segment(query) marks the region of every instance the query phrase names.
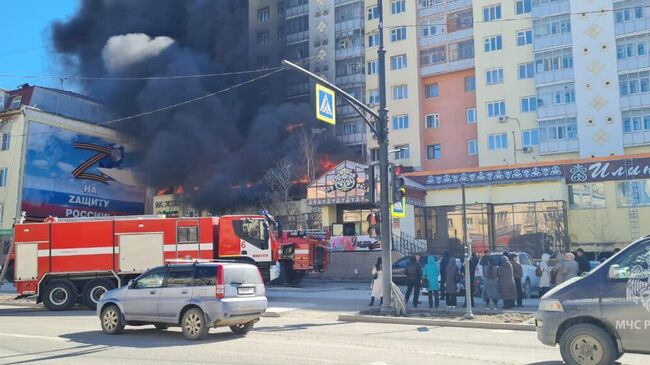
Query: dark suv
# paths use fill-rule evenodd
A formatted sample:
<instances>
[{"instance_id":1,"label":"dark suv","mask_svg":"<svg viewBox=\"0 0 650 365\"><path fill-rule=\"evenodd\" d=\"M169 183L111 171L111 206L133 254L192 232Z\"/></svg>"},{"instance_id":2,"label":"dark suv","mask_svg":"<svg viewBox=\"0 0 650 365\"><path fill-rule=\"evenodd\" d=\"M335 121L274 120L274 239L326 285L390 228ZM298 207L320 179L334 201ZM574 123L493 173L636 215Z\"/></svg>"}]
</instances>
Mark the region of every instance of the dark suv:
<instances>
[{"instance_id":1,"label":"dark suv","mask_svg":"<svg viewBox=\"0 0 650 365\"><path fill-rule=\"evenodd\" d=\"M626 352L650 354L650 284L648 279L650 275L650 235L636 241L594 269L585 276L572 279L556 287L542 297L536 317L538 339L543 343L550 346L560 345L560 351L567 365L601 365L612 364Z\"/></svg>"}]
</instances>

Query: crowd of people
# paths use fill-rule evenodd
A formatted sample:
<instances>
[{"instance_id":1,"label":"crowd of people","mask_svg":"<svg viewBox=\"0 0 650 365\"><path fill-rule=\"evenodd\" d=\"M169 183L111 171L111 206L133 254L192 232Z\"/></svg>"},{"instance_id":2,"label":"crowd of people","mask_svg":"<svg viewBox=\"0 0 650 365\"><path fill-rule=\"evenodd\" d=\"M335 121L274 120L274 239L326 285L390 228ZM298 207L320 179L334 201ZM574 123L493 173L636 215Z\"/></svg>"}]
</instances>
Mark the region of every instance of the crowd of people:
<instances>
[{"instance_id":1,"label":"crowd of people","mask_svg":"<svg viewBox=\"0 0 650 365\"><path fill-rule=\"evenodd\" d=\"M482 298L486 308L496 310L501 302L503 310L517 307L523 307L524 294L522 284L524 273L523 267L519 262L518 255L505 252L501 254L492 253L487 250L482 261L474 252L469 260L471 292ZM427 292L429 308L439 308L442 299L448 308L456 308L458 295L464 288L464 264L462 258L453 257L446 251L439 261L435 255L427 255L425 265L420 264L420 257L416 255L410 256L405 269L406 281L406 290L405 297L407 304L412 297L413 308L417 308L420 303L419 298L422 288ZM575 255L571 253L544 254L534 274L539 277L539 292L540 298L553 287L591 270L591 263L582 249L578 249ZM380 298L380 305L383 301L382 284L382 261L379 257L372 269L373 280L370 306L374 305L376 298ZM475 279L476 269L480 262L483 279L480 294L475 291ZM474 306L474 295L471 295L471 305ZM464 306L468 305L466 300Z\"/></svg>"}]
</instances>

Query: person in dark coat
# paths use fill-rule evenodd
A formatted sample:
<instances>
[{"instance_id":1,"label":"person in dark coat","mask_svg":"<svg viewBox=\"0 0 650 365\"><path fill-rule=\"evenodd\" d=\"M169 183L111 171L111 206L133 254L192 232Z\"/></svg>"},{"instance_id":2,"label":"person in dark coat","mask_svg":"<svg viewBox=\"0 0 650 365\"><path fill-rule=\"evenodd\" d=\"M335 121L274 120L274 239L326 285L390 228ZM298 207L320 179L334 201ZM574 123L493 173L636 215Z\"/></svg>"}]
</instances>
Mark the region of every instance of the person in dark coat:
<instances>
[{"instance_id":1,"label":"person in dark coat","mask_svg":"<svg viewBox=\"0 0 650 365\"><path fill-rule=\"evenodd\" d=\"M440 261L440 266L441 270L440 277L440 294L441 296L445 296L446 290L446 269L450 259L450 255L448 251L445 251L441 260Z\"/></svg>"},{"instance_id":2,"label":"person in dark coat","mask_svg":"<svg viewBox=\"0 0 650 365\"><path fill-rule=\"evenodd\" d=\"M485 261L488 265L484 266L483 273L485 279L483 296L485 300L486 305L486 309L492 309L496 310L498 307L499 290L498 285L498 270L497 259L499 256L495 255L491 255L486 257ZM494 305L492 308L492 303Z\"/></svg>"},{"instance_id":3,"label":"person in dark coat","mask_svg":"<svg viewBox=\"0 0 650 365\"><path fill-rule=\"evenodd\" d=\"M516 296L516 288L513 273L513 268L508 258L509 254L505 251L504 254L500 259L500 265L497 273L499 285L499 290L501 298L504 302L504 309L509 309L513 308Z\"/></svg>"},{"instance_id":4,"label":"person in dark coat","mask_svg":"<svg viewBox=\"0 0 650 365\"><path fill-rule=\"evenodd\" d=\"M407 265L405 269L406 271L407 289L405 297L405 301L407 304L412 292L413 294L413 307L416 308L418 304L420 291L420 284L423 270L421 265L415 256L411 256L410 261Z\"/></svg>"},{"instance_id":5,"label":"person in dark coat","mask_svg":"<svg viewBox=\"0 0 650 365\"><path fill-rule=\"evenodd\" d=\"M448 263L445 267L445 275L446 297L446 301L449 308L455 308L457 304L458 285L457 284L459 275L458 270L456 263L456 259L454 257L450 257Z\"/></svg>"},{"instance_id":6,"label":"person in dark coat","mask_svg":"<svg viewBox=\"0 0 650 365\"><path fill-rule=\"evenodd\" d=\"M586 256L584 251L582 248L578 248L576 252L576 260L578 264L578 269L579 267L578 274L579 276L585 273L587 273L591 271L591 266L589 258Z\"/></svg>"},{"instance_id":7,"label":"person in dark coat","mask_svg":"<svg viewBox=\"0 0 650 365\"><path fill-rule=\"evenodd\" d=\"M517 295L516 300L516 307L523 307L523 292L522 288L523 268L518 262L518 258L516 254L510 254L510 262L513 268L513 275L515 283L516 291Z\"/></svg>"}]
</instances>

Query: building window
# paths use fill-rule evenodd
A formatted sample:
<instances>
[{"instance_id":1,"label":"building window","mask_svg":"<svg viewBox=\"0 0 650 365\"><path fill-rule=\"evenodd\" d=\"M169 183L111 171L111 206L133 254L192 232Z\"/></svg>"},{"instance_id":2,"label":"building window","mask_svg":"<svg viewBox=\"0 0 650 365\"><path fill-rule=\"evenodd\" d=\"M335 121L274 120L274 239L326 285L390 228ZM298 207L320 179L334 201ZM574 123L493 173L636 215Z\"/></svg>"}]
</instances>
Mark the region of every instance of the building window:
<instances>
[{"instance_id":1,"label":"building window","mask_svg":"<svg viewBox=\"0 0 650 365\"><path fill-rule=\"evenodd\" d=\"M368 90L368 104L372 106L374 105L378 105L379 103L379 93L378 89Z\"/></svg>"},{"instance_id":2,"label":"building window","mask_svg":"<svg viewBox=\"0 0 650 365\"><path fill-rule=\"evenodd\" d=\"M395 159L397 160L404 159L408 159L410 158L409 145L399 145L394 147L396 151L395 154Z\"/></svg>"},{"instance_id":3,"label":"building window","mask_svg":"<svg viewBox=\"0 0 650 365\"><path fill-rule=\"evenodd\" d=\"M11 137L10 133L3 133L2 135L1 148L0 150L5 151L9 150L10 146L10 141Z\"/></svg>"},{"instance_id":4,"label":"building window","mask_svg":"<svg viewBox=\"0 0 650 365\"><path fill-rule=\"evenodd\" d=\"M569 198L570 209L582 209L605 208L605 202L604 183L587 183L585 184L568 184Z\"/></svg>"},{"instance_id":5,"label":"building window","mask_svg":"<svg viewBox=\"0 0 650 365\"><path fill-rule=\"evenodd\" d=\"M525 30L521 31L517 31L517 44L518 46L522 46L530 44L532 44L533 37L532 30Z\"/></svg>"},{"instance_id":6,"label":"building window","mask_svg":"<svg viewBox=\"0 0 650 365\"><path fill-rule=\"evenodd\" d=\"M439 159L441 158L441 145L439 144L435 144L433 145L428 145L427 148L427 158L428 160Z\"/></svg>"},{"instance_id":7,"label":"building window","mask_svg":"<svg viewBox=\"0 0 650 365\"><path fill-rule=\"evenodd\" d=\"M555 36L563 34L567 34L571 33L571 23L570 16L568 15L553 16L547 17L535 23L535 36L541 38Z\"/></svg>"},{"instance_id":8,"label":"building window","mask_svg":"<svg viewBox=\"0 0 650 365\"><path fill-rule=\"evenodd\" d=\"M449 61L456 61L474 58L474 47L473 40L464 41L455 43L449 43Z\"/></svg>"},{"instance_id":9,"label":"building window","mask_svg":"<svg viewBox=\"0 0 650 365\"><path fill-rule=\"evenodd\" d=\"M539 144L538 131L537 129L528 129L530 130L526 130L522 131L522 145L526 147L531 147Z\"/></svg>"},{"instance_id":10,"label":"building window","mask_svg":"<svg viewBox=\"0 0 650 365\"><path fill-rule=\"evenodd\" d=\"M440 120L439 113L434 113L425 116L425 122L426 128L439 128L440 122Z\"/></svg>"},{"instance_id":11,"label":"building window","mask_svg":"<svg viewBox=\"0 0 650 365\"><path fill-rule=\"evenodd\" d=\"M377 73L378 69L378 61L376 60L372 60L367 63L367 74L369 75L373 75Z\"/></svg>"},{"instance_id":12,"label":"building window","mask_svg":"<svg viewBox=\"0 0 650 365\"><path fill-rule=\"evenodd\" d=\"M406 32L407 30L405 26L401 26L403 27L399 27L391 29L391 41L394 42L404 40L406 39Z\"/></svg>"},{"instance_id":13,"label":"building window","mask_svg":"<svg viewBox=\"0 0 650 365\"><path fill-rule=\"evenodd\" d=\"M378 19L379 17L379 7L376 5L367 8L367 19L370 20Z\"/></svg>"},{"instance_id":14,"label":"building window","mask_svg":"<svg viewBox=\"0 0 650 365\"><path fill-rule=\"evenodd\" d=\"M257 17L259 22L265 22L269 21L270 17L270 12L268 7L264 7L266 8L258 9L257 12Z\"/></svg>"},{"instance_id":15,"label":"building window","mask_svg":"<svg viewBox=\"0 0 650 365\"><path fill-rule=\"evenodd\" d=\"M484 40L484 51L486 52L490 52L503 49L502 48L502 36L500 35L495 35L497 36L486 37Z\"/></svg>"},{"instance_id":16,"label":"building window","mask_svg":"<svg viewBox=\"0 0 650 365\"><path fill-rule=\"evenodd\" d=\"M646 71L644 72L639 72L621 75L619 78L620 92L621 95L624 96L650 92L650 72Z\"/></svg>"},{"instance_id":17,"label":"building window","mask_svg":"<svg viewBox=\"0 0 650 365\"><path fill-rule=\"evenodd\" d=\"M489 6L483 8L483 21L487 22L497 20L502 18L501 7L500 3L497 5Z\"/></svg>"},{"instance_id":18,"label":"building window","mask_svg":"<svg viewBox=\"0 0 650 365\"><path fill-rule=\"evenodd\" d=\"M0 187L5 187L7 186L8 172L8 168L4 167L6 168L0 168Z\"/></svg>"},{"instance_id":19,"label":"building window","mask_svg":"<svg viewBox=\"0 0 650 365\"><path fill-rule=\"evenodd\" d=\"M377 33L373 33L368 35L368 47L377 47L379 44L379 34Z\"/></svg>"},{"instance_id":20,"label":"building window","mask_svg":"<svg viewBox=\"0 0 650 365\"><path fill-rule=\"evenodd\" d=\"M476 123L477 118L476 112L476 108L468 108L466 111L466 120L468 124L471 124Z\"/></svg>"},{"instance_id":21,"label":"building window","mask_svg":"<svg viewBox=\"0 0 650 365\"><path fill-rule=\"evenodd\" d=\"M270 39L270 35L268 31L263 31L265 32L258 32L257 35L257 46L265 46L269 45Z\"/></svg>"},{"instance_id":22,"label":"building window","mask_svg":"<svg viewBox=\"0 0 650 365\"><path fill-rule=\"evenodd\" d=\"M520 109L522 113L527 112L535 112L537 109L537 97L535 96L529 96L520 99Z\"/></svg>"},{"instance_id":23,"label":"building window","mask_svg":"<svg viewBox=\"0 0 650 365\"><path fill-rule=\"evenodd\" d=\"M401 55L393 56L391 58L391 70L396 70L403 69L407 67L407 57L406 53Z\"/></svg>"},{"instance_id":24,"label":"building window","mask_svg":"<svg viewBox=\"0 0 650 365\"><path fill-rule=\"evenodd\" d=\"M566 84L561 84L538 88L538 99L537 103L539 107L547 106L571 104L575 103L575 89L573 83L564 83Z\"/></svg>"},{"instance_id":25,"label":"building window","mask_svg":"<svg viewBox=\"0 0 650 365\"><path fill-rule=\"evenodd\" d=\"M14 109L20 107L20 106L22 102L22 96L20 95L18 95L13 97L11 103L9 107L9 109Z\"/></svg>"},{"instance_id":26,"label":"building window","mask_svg":"<svg viewBox=\"0 0 650 365\"><path fill-rule=\"evenodd\" d=\"M408 115L404 113L404 115L393 116L392 118L393 130L406 129L409 127Z\"/></svg>"},{"instance_id":27,"label":"building window","mask_svg":"<svg viewBox=\"0 0 650 365\"><path fill-rule=\"evenodd\" d=\"M518 15L526 13L530 13L532 10L532 0L517 0L516 3L516 14Z\"/></svg>"},{"instance_id":28,"label":"building window","mask_svg":"<svg viewBox=\"0 0 650 365\"><path fill-rule=\"evenodd\" d=\"M556 50L544 52L540 54L537 54L535 64L536 62L536 72L540 73L543 72L554 71L573 68L573 58L572 53L570 48L568 49Z\"/></svg>"},{"instance_id":29,"label":"building window","mask_svg":"<svg viewBox=\"0 0 650 365\"><path fill-rule=\"evenodd\" d=\"M650 109L642 109L640 110L623 112L623 130L627 133L645 130L650 130Z\"/></svg>"},{"instance_id":30,"label":"building window","mask_svg":"<svg viewBox=\"0 0 650 365\"><path fill-rule=\"evenodd\" d=\"M425 66L437 64L446 62L446 46L440 46L420 51L420 62L421 66Z\"/></svg>"},{"instance_id":31,"label":"building window","mask_svg":"<svg viewBox=\"0 0 650 365\"><path fill-rule=\"evenodd\" d=\"M530 63L519 64L518 69L519 67L518 78L521 79L527 79L534 78L535 71L534 68L534 63L532 62L528 62Z\"/></svg>"},{"instance_id":32,"label":"building window","mask_svg":"<svg viewBox=\"0 0 650 365\"><path fill-rule=\"evenodd\" d=\"M419 3L419 7L420 9L429 7L437 5L442 4L444 0L419 0L418 3Z\"/></svg>"},{"instance_id":33,"label":"building window","mask_svg":"<svg viewBox=\"0 0 650 365\"><path fill-rule=\"evenodd\" d=\"M491 85L501 83L503 83L504 79L504 77L503 68L496 68L498 69L493 69L486 71L486 83L487 85Z\"/></svg>"},{"instance_id":34,"label":"building window","mask_svg":"<svg viewBox=\"0 0 650 365\"><path fill-rule=\"evenodd\" d=\"M425 96L426 98L437 97L439 94L439 90L438 83L433 83L431 84L426 84L425 87Z\"/></svg>"},{"instance_id":35,"label":"building window","mask_svg":"<svg viewBox=\"0 0 650 365\"><path fill-rule=\"evenodd\" d=\"M639 5L632 8L632 7L616 10L615 17L616 23L621 23L634 20L643 18L644 8L642 5Z\"/></svg>"},{"instance_id":36,"label":"building window","mask_svg":"<svg viewBox=\"0 0 650 365\"><path fill-rule=\"evenodd\" d=\"M646 41L640 40L642 41L638 41L621 44L617 46L617 59L625 59L640 56L644 56L647 54L646 45Z\"/></svg>"},{"instance_id":37,"label":"building window","mask_svg":"<svg viewBox=\"0 0 650 365\"><path fill-rule=\"evenodd\" d=\"M284 2L279 2L277 5L277 12L279 17L284 17L285 15L285 6Z\"/></svg>"},{"instance_id":38,"label":"building window","mask_svg":"<svg viewBox=\"0 0 650 365\"><path fill-rule=\"evenodd\" d=\"M445 33L446 29L446 24L444 18L440 17L430 18L423 21L419 24L421 31L421 37L428 37L433 36L437 34L441 34Z\"/></svg>"},{"instance_id":39,"label":"building window","mask_svg":"<svg viewBox=\"0 0 650 365\"><path fill-rule=\"evenodd\" d=\"M408 98L408 89L407 85L398 85L392 87L392 94L393 100L400 100Z\"/></svg>"},{"instance_id":40,"label":"building window","mask_svg":"<svg viewBox=\"0 0 650 365\"><path fill-rule=\"evenodd\" d=\"M475 76L469 76L464 78L465 92L475 91L476 89L476 85Z\"/></svg>"},{"instance_id":41,"label":"building window","mask_svg":"<svg viewBox=\"0 0 650 365\"><path fill-rule=\"evenodd\" d=\"M379 148L371 148L370 151L370 158L372 162L380 161L379 160Z\"/></svg>"},{"instance_id":42,"label":"building window","mask_svg":"<svg viewBox=\"0 0 650 365\"><path fill-rule=\"evenodd\" d=\"M539 139L540 143L551 142L561 140L572 140L577 138L577 122L575 117L555 120L545 121L539 121Z\"/></svg>"},{"instance_id":43,"label":"building window","mask_svg":"<svg viewBox=\"0 0 650 365\"><path fill-rule=\"evenodd\" d=\"M503 132L505 133L492 134L488 135L488 149L491 150L506 149L508 145L507 138L507 133Z\"/></svg>"},{"instance_id":44,"label":"building window","mask_svg":"<svg viewBox=\"0 0 650 365\"><path fill-rule=\"evenodd\" d=\"M478 150L477 141L476 139L472 139L467 141L467 147L468 155L476 155L478 154Z\"/></svg>"},{"instance_id":45,"label":"building window","mask_svg":"<svg viewBox=\"0 0 650 365\"><path fill-rule=\"evenodd\" d=\"M493 102L487 103L487 116L491 118L497 117L501 117L506 115L506 108L505 101L497 101Z\"/></svg>"},{"instance_id":46,"label":"building window","mask_svg":"<svg viewBox=\"0 0 650 365\"><path fill-rule=\"evenodd\" d=\"M406 2L405 0L392 0L390 6L391 4L391 13L393 14L397 14L405 12Z\"/></svg>"},{"instance_id":47,"label":"building window","mask_svg":"<svg viewBox=\"0 0 650 365\"><path fill-rule=\"evenodd\" d=\"M648 180L638 180L634 181L622 181L616 183L617 197L617 203L618 207L626 207L635 206L650 205L650 185L648 184Z\"/></svg>"}]
</instances>

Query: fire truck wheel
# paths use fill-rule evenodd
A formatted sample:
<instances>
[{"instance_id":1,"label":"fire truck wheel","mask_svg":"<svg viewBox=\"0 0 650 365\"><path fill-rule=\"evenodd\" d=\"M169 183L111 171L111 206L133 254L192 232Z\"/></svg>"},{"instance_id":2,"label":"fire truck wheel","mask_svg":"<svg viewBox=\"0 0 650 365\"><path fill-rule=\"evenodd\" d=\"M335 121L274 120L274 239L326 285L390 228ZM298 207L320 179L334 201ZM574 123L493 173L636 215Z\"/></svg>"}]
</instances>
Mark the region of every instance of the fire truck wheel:
<instances>
[{"instance_id":1,"label":"fire truck wheel","mask_svg":"<svg viewBox=\"0 0 650 365\"><path fill-rule=\"evenodd\" d=\"M287 272L287 284L291 286L297 286L301 283L305 276L305 272L303 271L299 271L291 270Z\"/></svg>"},{"instance_id":2,"label":"fire truck wheel","mask_svg":"<svg viewBox=\"0 0 650 365\"><path fill-rule=\"evenodd\" d=\"M115 288L115 285L108 279L93 279L87 283L84 287L82 294L82 301L89 309L94 310L96 309L98 301L100 300L102 294L106 292Z\"/></svg>"},{"instance_id":3,"label":"fire truck wheel","mask_svg":"<svg viewBox=\"0 0 650 365\"><path fill-rule=\"evenodd\" d=\"M62 311L71 309L76 304L78 296L78 291L75 285L68 280L54 280L46 285L42 298L44 304L47 309L53 311Z\"/></svg>"},{"instance_id":4,"label":"fire truck wheel","mask_svg":"<svg viewBox=\"0 0 650 365\"><path fill-rule=\"evenodd\" d=\"M197 308L191 308L184 313L181 324L183 334L187 340L200 340L205 338L208 334L209 328L204 314L201 309Z\"/></svg>"},{"instance_id":5,"label":"fire truck wheel","mask_svg":"<svg viewBox=\"0 0 650 365\"><path fill-rule=\"evenodd\" d=\"M231 331L235 334L240 335L245 335L252 330L252 329L254 325L254 321L238 325L230 326Z\"/></svg>"},{"instance_id":6,"label":"fire truck wheel","mask_svg":"<svg viewBox=\"0 0 650 365\"><path fill-rule=\"evenodd\" d=\"M125 325L120 309L115 305L109 305L102 311L101 316L101 323L102 331L106 334L112 335L121 333L124 329Z\"/></svg>"},{"instance_id":7,"label":"fire truck wheel","mask_svg":"<svg viewBox=\"0 0 650 365\"><path fill-rule=\"evenodd\" d=\"M286 264L283 260L280 264L279 274L277 278L271 281L270 284L275 285L284 285L286 281L287 275L287 266Z\"/></svg>"}]
</instances>

